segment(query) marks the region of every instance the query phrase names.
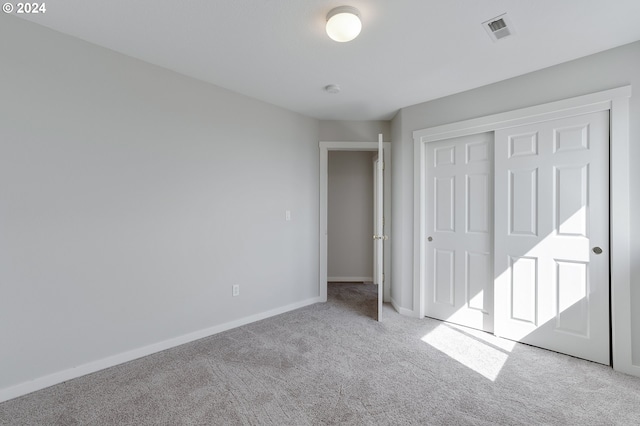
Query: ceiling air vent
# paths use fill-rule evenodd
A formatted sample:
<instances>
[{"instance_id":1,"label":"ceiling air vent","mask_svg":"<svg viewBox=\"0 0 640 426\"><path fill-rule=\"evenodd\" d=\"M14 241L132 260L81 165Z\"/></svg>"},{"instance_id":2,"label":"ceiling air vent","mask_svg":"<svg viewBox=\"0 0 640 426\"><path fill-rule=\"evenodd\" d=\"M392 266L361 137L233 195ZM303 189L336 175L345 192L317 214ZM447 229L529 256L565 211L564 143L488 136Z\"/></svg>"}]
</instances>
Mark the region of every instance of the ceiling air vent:
<instances>
[{"instance_id":1,"label":"ceiling air vent","mask_svg":"<svg viewBox=\"0 0 640 426\"><path fill-rule=\"evenodd\" d=\"M513 34L513 27L505 13L501 15L484 22L483 21L483 26L491 38L494 42L509 36Z\"/></svg>"}]
</instances>

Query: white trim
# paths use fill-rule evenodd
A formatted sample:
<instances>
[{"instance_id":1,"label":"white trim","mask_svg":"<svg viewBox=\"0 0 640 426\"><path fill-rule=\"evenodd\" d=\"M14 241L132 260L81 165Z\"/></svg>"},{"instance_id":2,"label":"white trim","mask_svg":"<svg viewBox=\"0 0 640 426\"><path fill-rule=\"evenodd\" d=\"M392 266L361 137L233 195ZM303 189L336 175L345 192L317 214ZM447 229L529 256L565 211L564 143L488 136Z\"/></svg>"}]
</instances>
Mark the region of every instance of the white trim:
<instances>
[{"instance_id":1,"label":"white trim","mask_svg":"<svg viewBox=\"0 0 640 426\"><path fill-rule=\"evenodd\" d=\"M340 277L328 277L327 280L329 282L369 282L369 283L373 282L373 277L350 277L342 276Z\"/></svg>"},{"instance_id":2,"label":"white trim","mask_svg":"<svg viewBox=\"0 0 640 426\"><path fill-rule=\"evenodd\" d=\"M379 155L375 155L371 157L372 163L371 171L373 182L373 189L372 194L373 202L372 209L373 207L372 235L377 235L378 215L377 207L378 187L378 172L377 168ZM374 285L378 285L378 258L377 253L378 247L377 240L373 239L371 242L372 249L372 266L373 264L372 273L372 281Z\"/></svg>"},{"instance_id":3,"label":"white trim","mask_svg":"<svg viewBox=\"0 0 640 426\"><path fill-rule=\"evenodd\" d=\"M424 221L425 211L424 199L425 145L430 142L517 126L606 110L610 110L611 133L610 148L611 175L610 188L611 288L613 369L640 377L640 365L633 365L632 348L630 266L630 248L629 121L629 101L632 91L630 85L614 89L512 111L420 130L413 132L414 140L414 227L418 232L418 238L414 239L414 293L419 297L414 303L420 317L424 317L424 279L425 269L424 254L425 225Z\"/></svg>"},{"instance_id":4,"label":"white trim","mask_svg":"<svg viewBox=\"0 0 640 426\"><path fill-rule=\"evenodd\" d=\"M395 299L392 298L390 299L392 307L401 315L411 317L420 318L422 318L417 315L416 315L415 311L405 308L399 305L395 300Z\"/></svg>"},{"instance_id":5,"label":"white trim","mask_svg":"<svg viewBox=\"0 0 640 426\"><path fill-rule=\"evenodd\" d=\"M361 142L339 141L320 141L319 146L321 150L332 151L367 151L378 152L378 142ZM384 149L390 148L390 142L384 142Z\"/></svg>"},{"instance_id":6,"label":"white trim","mask_svg":"<svg viewBox=\"0 0 640 426\"><path fill-rule=\"evenodd\" d=\"M418 318L424 318L426 314L425 310L424 295L425 270L426 266L424 262L424 253L426 253L425 241L426 231L425 215L426 209L425 191L424 184L426 176L426 164L424 164L426 141L417 142L414 131L414 233L417 231L419 237L413 239L414 246L413 297L414 310L417 314Z\"/></svg>"},{"instance_id":7,"label":"white trim","mask_svg":"<svg viewBox=\"0 0 640 426\"><path fill-rule=\"evenodd\" d=\"M417 130L413 132L414 141L429 142L491 131L544 121L601 111L610 109L612 101L619 98L629 98L631 94L631 85L618 88L535 106L453 123Z\"/></svg>"},{"instance_id":8,"label":"white trim","mask_svg":"<svg viewBox=\"0 0 640 426\"><path fill-rule=\"evenodd\" d=\"M317 303L321 301L319 297L315 297L229 322L166 340L94 361L41 377L6 388L0 390L0 403L36 391L73 379L149 355L213 335L248 324L274 316Z\"/></svg>"},{"instance_id":9,"label":"white trim","mask_svg":"<svg viewBox=\"0 0 640 426\"><path fill-rule=\"evenodd\" d=\"M611 295L613 362L614 369L629 374L640 376L640 365L634 365L632 343L633 339L631 323L631 290L630 223L630 193L629 176L630 172L629 149L629 98L621 98L612 99L610 117L611 133L610 174L611 178L610 197L610 227L611 275Z\"/></svg>"},{"instance_id":10,"label":"white trim","mask_svg":"<svg viewBox=\"0 0 640 426\"><path fill-rule=\"evenodd\" d=\"M378 142L331 142L319 141L320 157L320 189L319 216L320 220L319 235L320 246L319 255L319 297L324 303L327 299L327 257L328 243L327 238L328 220L328 151L378 151ZM383 142L384 152L384 201L385 233L391 239L390 227L391 221L391 142ZM384 298L386 302L390 296L391 259L390 246L388 241L383 244L384 270L385 277L384 288Z\"/></svg>"}]
</instances>

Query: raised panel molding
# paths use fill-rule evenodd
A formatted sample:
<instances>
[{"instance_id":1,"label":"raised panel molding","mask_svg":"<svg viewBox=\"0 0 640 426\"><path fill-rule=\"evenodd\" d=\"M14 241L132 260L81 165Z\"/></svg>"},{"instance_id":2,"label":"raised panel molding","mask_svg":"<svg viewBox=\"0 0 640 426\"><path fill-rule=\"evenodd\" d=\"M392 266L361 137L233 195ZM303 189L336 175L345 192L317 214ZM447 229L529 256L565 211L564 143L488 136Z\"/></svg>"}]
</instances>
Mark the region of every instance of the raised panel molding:
<instances>
[{"instance_id":1,"label":"raised panel molding","mask_svg":"<svg viewBox=\"0 0 640 426\"><path fill-rule=\"evenodd\" d=\"M489 176L486 174L473 174L466 176L466 185L467 211L465 212L466 218L466 231L476 233L489 233L489 207L487 203L491 198L489 194Z\"/></svg>"},{"instance_id":2,"label":"raised panel molding","mask_svg":"<svg viewBox=\"0 0 640 426\"><path fill-rule=\"evenodd\" d=\"M466 272L465 276L466 300L469 308L478 310L484 313L488 313L485 308L484 297L487 290L487 286L493 285L493 281L487 282L485 277L490 277L491 265L491 254L487 252L472 252L466 251Z\"/></svg>"},{"instance_id":3,"label":"raised panel molding","mask_svg":"<svg viewBox=\"0 0 640 426\"><path fill-rule=\"evenodd\" d=\"M555 129L554 134L554 152L558 153L561 152L570 151L589 150L589 125L586 124L581 126L575 126Z\"/></svg>"},{"instance_id":4,"label":"raised panel molding","mask_svg":"<svg viewBox=\"0 0 640 426\"><path fill-rule=\"evenodd\" d=\"M508 204L509 208L508 216L509 220L509 231L510 235L537 236L538 213L537 209L538 187L538 169L509 171L509 179L508 183L509 187L509 200Z\"/></svg>"},{"instance_id":5,"label":"raised panel molding","mask_svg":"<svg viewBox=\"0 0 640 426\"><path fill-rule=\"evenodd\" d=\"M467 164L476 162L489 161L489 148L487 142L475 142L466 144L466 155L465 159Z\"/></svg>"},{"instance_id":6,"label":"raised panel molding","mask_svg":"<svg viewBox=\"0 0 640 426\"><path fill-rule=\"evenodd\" d=\"M455 252L451 250L434 250L434 302L453 306L455 302Z\"/></svg>"},{"instance_id":7,"label":"raised panel molding","mask_svg":"<svg viewBox=\"0 0 640 426\"><path fill-rule=\"evenodd\" d=\"M434 151L434 167L438 167L454 165L456 164L455 159L455 146L439 148Z\"/></svg>"},{"instance_id":8,"label":"raised panel molding","mask_svg":"<svg viewBox=\"0 0 640 426\"><path fill-rule=\"evenodd\" d=\"M434 178L434 193L437 200L437 208L434 214L434 230L438 232L455 232L455 176Z\"/></svg>"},{"instance_id":9,"label":"raised panel molding","mask_svg":"<svg viewBox=\"0 0 640 426\"><path fill-rule=\"evenodd\" d=\"M588 204L589 166L586 165L578 167L555 167L555 174L554 196L555 202L555 218L558 235L575 236L581 236L588 237L588 220L587 216Z\"/></svg>"},{"instance_id":10,"label":"raised panel molding","mask_svg":"<svg viewBox=\"0 0 640 426\"><path fill-rule=\"evenodd\" d=\"M510 319L530 323L537 326L537 294L538 278L537 273L538 267L536 258L518 257L510 257L511 270L510 287L511 306Z\"/></svg>"},{"instance_id":11,"label":"raised panel molding","mask_svg":"<svg viewBox=\"0 0 640 426\"><path fill-rule=\"evenodd\" d=\"M508 158L530 156L534 156L538 154L538 133L530 133L532 134L518 135L514 135L509 138L508 149Z\"/></svg>"},{"instance_id":12,"label":"raised panel molding","mask_svg":"<svg viewBox=\"0 0 640 426\"><path fill-rule=\"evenodd\" d=\"M556 280L557 320L556 329L588 338L589 336L589 288L587 272L587 264L580 262L571 262L556 260Z\"/></svg>"}]
</instances>

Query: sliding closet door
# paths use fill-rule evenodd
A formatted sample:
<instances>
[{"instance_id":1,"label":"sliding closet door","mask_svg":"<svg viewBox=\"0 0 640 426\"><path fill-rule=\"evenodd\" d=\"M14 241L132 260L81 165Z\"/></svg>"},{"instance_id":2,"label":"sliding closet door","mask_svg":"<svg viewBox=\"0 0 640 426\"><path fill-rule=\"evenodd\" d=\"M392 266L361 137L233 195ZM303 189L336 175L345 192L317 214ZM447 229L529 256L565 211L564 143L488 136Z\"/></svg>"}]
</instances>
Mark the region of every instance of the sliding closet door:
<instances>
[{"instance_id":1,"label":"sliding closet door","mask_svg":"<svg viewBox=\"0 0 640 426\"><path fill-rule=\"evenodd\" d=\"M426 273L425 312L427 316L487 331L493 331L493 267L492 245L493 221L492 132L428 143L426 151L426 236Z\"/></svg>"},{"instance_id":2,"label":"sliding closet door","mask_svg":"<svg viewBox=\"0 0 640 426\"><path fill-rule=\"evenodd\" d=\"M495 333L500 336L605 364L610 364L609 314L609 112L596 113L497 131L495 137Z\"/></svg>"}]
</instances>

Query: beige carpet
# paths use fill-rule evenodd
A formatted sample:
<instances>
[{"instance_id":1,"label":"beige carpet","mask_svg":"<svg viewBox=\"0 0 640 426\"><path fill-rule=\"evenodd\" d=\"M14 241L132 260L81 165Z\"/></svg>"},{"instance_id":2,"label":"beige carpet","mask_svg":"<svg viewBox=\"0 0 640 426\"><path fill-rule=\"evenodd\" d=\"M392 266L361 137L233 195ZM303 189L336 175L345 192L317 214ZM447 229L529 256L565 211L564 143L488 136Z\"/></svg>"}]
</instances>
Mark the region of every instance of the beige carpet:
<instances>
[{"instance_id":1,"label":"beige carpet","mask_svg":"<svg viewBox=\"0 0 640 426\"><path fill-rule=\"evenodd\" d=\"M329 288L329 303L310 306L87 376L0 404L0 425L433 425L537 425L640 425L640 379L618 373L608 367L543 350L498 339L490 335L428 319L420 320L400 316L386 305L384 323L374 322L376 289L371 284L331 284Z\"/></svg>"}]
</instances>

